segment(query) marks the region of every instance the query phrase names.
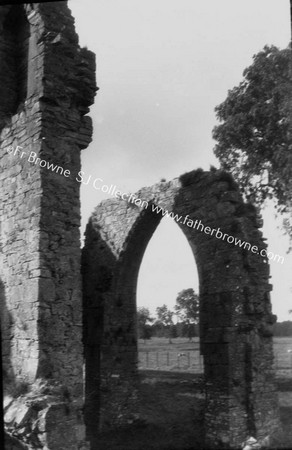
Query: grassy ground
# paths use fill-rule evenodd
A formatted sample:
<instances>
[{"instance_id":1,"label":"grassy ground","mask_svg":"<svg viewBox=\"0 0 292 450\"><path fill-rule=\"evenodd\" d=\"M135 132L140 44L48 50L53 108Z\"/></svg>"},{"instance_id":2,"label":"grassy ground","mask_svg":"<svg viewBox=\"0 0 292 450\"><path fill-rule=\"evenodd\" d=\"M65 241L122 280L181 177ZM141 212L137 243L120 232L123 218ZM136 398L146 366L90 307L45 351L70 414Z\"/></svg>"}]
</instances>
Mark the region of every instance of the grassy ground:
<instances>
[{"instance_id":1,"label":"grassy ground","mask_svg":"<svg viewBox=\"0 0 292 450\"><path fill-rule=\"evenodd\" d=\"M205 450L203 444L203 415L204 397L202 389L202 377L193 374L151 370L151 371L140 371L142 381L141 390L142 409L141 414L141 422L130 426L126 429L101 434L97 443L92 446L92 450ZM291 380L281 379L279 383L279 394L282 398L282 405L280 409L280 415L284 434L284 438L276 449L292 449L292 387Z\"/></svg>"},{"instance_id":2,"label":"grassy ground","mask_svg":"<svg viewBox=\"0 0 292 450\"><path fill-rule=\"evenodd\" d=\"M126 429L102 434L95 448L107 450L202 450L202 426L203 398L200 378L188 373L176 373L148 371L142 371L141 376L141 402L142 406L141 417L141 422Z\"/></svg>"},{"instance_id":3,"label":"grassy ground","mask_svg":"<svg viewBox=\"0 0 292 450\"><path fill-rule=\"evenodd\" d=\"M197 349L199 348L199 337L192 338L192 342L187 338L179 338L171 339L171 345L169 342L168 338L158 338L154 337L149 340L143 340L139 339L139 351L144 352L148 350L154 351L158 350L162 350L166 351L170 348L176 349L182 351Z\"/></svg>"},{"instance_id":4,"label":"grassy ground","mask_svg":"<svg viewBox=\"0 0 292 450\"><path fill-rule=\"evenodd\" d=\"M203 358L200 354L199 349L199 338L193 338L193 342L189 342L187 338L179 338L173 339L170 345L167 338L153 338L145 342L139 339L139 368L143 370L147 369L162 370L166 370L182 372L203 373ZM283 377L292 378L292 337L286 338L274 338L274 344L275 366L277 377Z\"/></svg>"},{"instance_id":5,"label":"grassy ground","mask_svg":"<svg viewBox=\"0 0 292 450\"><path fill-rule=\"evenodd\" d=\"M148 341L139 341L139 368L145 370L145 369L166 370L184 372L203 373L203 359L199 351L199 342L198 338L194 338L192 342L182 338L173 339L171 344L168 339L160 338L153 338Z\"/></svg>"},{"instance_id":6,"label":"grassy ground","mask_svg":"<svg viewBox=\"0 0 292 450\"><path fill-rule=\"evenodd\" d=\"M280 338L276 337L278 338L274 338L274 344L275 366L277 376L291 378L292 376L292 337L286 337Z\"/></svg>"}]
</instances>

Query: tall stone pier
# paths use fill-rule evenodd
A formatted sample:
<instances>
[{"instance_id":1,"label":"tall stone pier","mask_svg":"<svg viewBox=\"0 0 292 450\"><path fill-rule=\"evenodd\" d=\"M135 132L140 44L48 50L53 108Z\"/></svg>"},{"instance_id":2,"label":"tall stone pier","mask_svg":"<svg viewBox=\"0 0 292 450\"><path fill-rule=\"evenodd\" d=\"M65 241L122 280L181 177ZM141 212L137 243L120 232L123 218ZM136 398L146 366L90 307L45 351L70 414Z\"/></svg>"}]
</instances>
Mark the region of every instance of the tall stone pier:
<instances>
[{"instance_id":1,"label":"tall stone pier","mask_svg":"<svg viewBox=\"0 0 292 450\"><path fill-rule=\"evenodd\" d=\"M0 276L1 322L5 398L5 423L8 431L31 448L72 450L86 448L81 410L83 399L83 368L80 254L80 218L79 183L75 180L80 167L80 151L88 146L92 133L91 119L86 115L97 91L95 80L95 55L79 46L72 16L65 1L50 3L0 6L0 195L1 201L0 230Z\"/></svg>"}]
</instances>

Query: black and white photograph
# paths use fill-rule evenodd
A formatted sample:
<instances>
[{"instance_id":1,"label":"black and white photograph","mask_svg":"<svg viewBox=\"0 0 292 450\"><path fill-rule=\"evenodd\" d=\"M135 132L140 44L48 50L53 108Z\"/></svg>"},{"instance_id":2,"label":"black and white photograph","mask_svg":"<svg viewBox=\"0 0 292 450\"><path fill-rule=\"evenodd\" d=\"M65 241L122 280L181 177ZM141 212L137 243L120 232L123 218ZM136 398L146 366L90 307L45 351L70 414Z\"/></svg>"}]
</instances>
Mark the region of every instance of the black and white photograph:
<instances>
[{"instance_id":1,"label":"black and white photograph","mask_svg":"<svg viewBox=\"0 0 292 450\"><path fill-rule=\"evenodd\" d=\"M0 5L0 339L0 402L0 450L292 450L292 0L72 0L28 2L17 0L1 0Z\"/></svg>"}]
</instances>

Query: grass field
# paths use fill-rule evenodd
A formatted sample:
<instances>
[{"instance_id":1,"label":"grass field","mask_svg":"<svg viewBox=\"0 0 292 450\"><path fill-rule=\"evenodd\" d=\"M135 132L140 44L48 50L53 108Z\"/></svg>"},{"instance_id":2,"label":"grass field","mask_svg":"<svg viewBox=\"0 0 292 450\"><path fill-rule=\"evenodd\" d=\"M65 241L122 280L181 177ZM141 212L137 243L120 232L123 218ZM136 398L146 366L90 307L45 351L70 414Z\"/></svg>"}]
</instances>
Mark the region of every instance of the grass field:
<instances>
[{"instance_id":1,"label":"grass field","mask_svg":"<svg viewBox=\"0 0 292 450\"><path fill-rule=\"evenodd\" d=\"M158 370L165 370L181 372L203 373L203 358L200 354L199 349L199 338L193 338L193 342L189 342L187 338L179 338L173 339L170 345L167 338L153 338L145 342L139 339L139 368L143 370L147 369ZM274 338L274 357L276 373L279 377L292 377L292 337L278 338Z\"/></svg>"},{"instance_id":2,"label":"grass field","mask_svg":"<svg viewBox=\"0 0 292 450\"><path fill-rule=\"evenodd\" d=\"M277 376L286 377L292 377L292 337L286 337L280 338L276 337L278 338L274 338L274 347L275 367Z\"/></svg>"},{"instance_id":3,"label":"grass field","mask_svg":"<svg viewBox=\"0 0 292 450\"><path fill-rule=\"evenodd\" d=\"M136 424L124 429L101 434L98 441L99 447L105 450L203 450L202 443L203 439L202 434L203 430L202 426L204 397L202 393L202 381L198 376L187 373L175 373L151 371L141 371L141 387L140 391L141 401L141 420Z\"/></svg>"},{"instance_id":4,"label":"grass field","mask_svg":"<svg viewBox=\"0 0 292 450\"><path fill-rule=\"evenodd\" d=\"M160 338L153 338L147 342L139 341L139 368L142 369L167 370L183 372L203 373L203 358L200 354L199 349L199 342L198 338L194 338L192 343L186 339L180 338L173 339L171 344L169 344L168 339Z\"/></svg>"}]
</instances>

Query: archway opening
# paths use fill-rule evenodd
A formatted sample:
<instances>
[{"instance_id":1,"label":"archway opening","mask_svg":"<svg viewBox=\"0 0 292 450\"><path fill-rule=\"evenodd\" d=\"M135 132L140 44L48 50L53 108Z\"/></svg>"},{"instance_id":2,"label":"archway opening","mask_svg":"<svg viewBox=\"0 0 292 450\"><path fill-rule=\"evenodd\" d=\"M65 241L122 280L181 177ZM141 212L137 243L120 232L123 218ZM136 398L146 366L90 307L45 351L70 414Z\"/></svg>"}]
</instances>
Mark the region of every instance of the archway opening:
<instances>
[{"instance_id":1,"label":"archway opening","mask_svg":"<svg viewBox=\"0 0 292 450\"><path fill-rule=\"evenodd\" d=\"M270 371L272 358L272 345L270 331L271 316L269 301L268 267L260 260L252 258L241 247L228 245L218 235L236 235L245 242L256 242L260 249L263 245L254 210L243 204L226 174L194 171L167 185L156 186L139 191L139 198L150 198L146 208L139 208L139 204L129 205L127 201L110 200L97 208L88 225L83 265L84 281L84 333L86 368L86 424L93 441L101 442L97 432L97 423L104 434L107 427L120 429L112 438L127 438L127 448L133 447L133 434L125 434L121 428L131 423L148 449L159 437L164 440L162 448L192 448L204 441L216 446L228 443L234 447L256 428L265 434L269 423L268 415L265 424L255 422L265 411L260 407L262 398L269 404L276 420L274 381L267 375L264 380L266 391L261 391L263 373L255 369L259 366ZM194 383L195 375L191 373L181 378L179 384L183 391L176 389L177 377L183 371L152 371L154 377L146 382L138 371L136 294L139 270L147 247L161 220L165 215L165 211L171 211L186 238L196 259L200 283L200 348L204 356L204 389L191 392L188 382ZM137 414L151 396L156 400L147 411L150 421L138 422L139 432L135 426ZM186 399L190 399L190 408L184 416L180 406L186 404ZM172 412L172 420L165 426L164 413ZM163 384L157 374L166 373ZM195 412L200 400L204 407ZM94 360L91 355L100 355L100 360ZM146 388L141 396L143 380ZM103 323L98 322L98 317L103 317ZM183 435L184 441L176 444ZM253 314L256 307L260 314Z\"/></svg>"},{"instance_id":2,"label":"archway opening","mask_svg":"<svg viewBox=\"0 0 292 450\"><path fill-rule=\"evenodd\" d=\"M199 283L196 264L192 250L185 236L174 221L169 218L163 218L148 244L141 263L138 276L137 291L138 350L139 354L139 369L174 370L182 370L199 373L203 371L202 360L199 351ZM196 305L191 308L192 296Z\"/></svg>"},{"instance_id":3,"label":"archway opening","mask_svg":"<svg viewBox=\"0 0 292 450\"><path fill-rule=\"evenodd\" d=\"M203 357L200 353L199 330L199 281L196 263L192 249L184 233L171 218L163 218L157 227L147 246L140 265L138 276L136 301L137 309L138 364L140 384L140 416L150 429L160 429L160 436L164 436L159 445L182 449L186 445L194 445L197 437L203 434L199 424L203 414L204 399L203 376ZM193 302L197 302L198 309L188 306L192 301L191 293L195 294ZM179 296L186 308L178 309L180 303L176 301ZM189 313L197 311L192 318Z\"/></svg>"},{"instance_id":4,"label":"archway opening","mask_svg":"<svg viewBox=\"0 0 292 450\"><path fill-rule=\"evenodd\" d=\"M202 374L204 360L200 356L198 336L194 336L191 343L187 333L182 337L173 339L174 343L169 347L167 338L163 337L160 342L168 348L155 349L154 355L159 367L159 371L153 371L151 366L139 371L138 333L137 324L137 288L139 272L144 256L147 262L147 248L151 250L159 244L161 254L165 253L166 261L160 260L161 269L172 279L178 278L178 271L184 274L168 294L173 298L167 304L173 310L178 292L192 288L198 293L198 275L192 246L184 233L172 219L165 218L148 208L141 212L132 223L131 228L117 254L114 240L117 234L111 235L102 231L102 227L89 225L87 235L93 234L84 254L85 305L86 355L86 420L89 439L94 443L101 438L97 434L97 422L103 432L112 426L119 425L119 416L124 422L132 422L138 412L139 422L145 424L145 441L155 432L160 443L170 447L174 440L177 448L183 448L186 443L190 445L202 438L202 428L197 420L201 415L203 400L203 388L202 377L195 377ZM118 443L120 434L116 434L112 446ZM173 330L177 325L178 319L173 315ZM164 436L169 428L175 433L168 433L167 443ZM115 414L117 408L122 411L120 415ZM194 392L194 384L201 386ZM160 377L164 377L163 383L158 378L158 372ZM107 270L103 265L107 260ZM150 309L155 312L155 305ZM198 427L194 426L194 422L198 423Z\"/></svg>"}]
</instances>

